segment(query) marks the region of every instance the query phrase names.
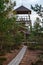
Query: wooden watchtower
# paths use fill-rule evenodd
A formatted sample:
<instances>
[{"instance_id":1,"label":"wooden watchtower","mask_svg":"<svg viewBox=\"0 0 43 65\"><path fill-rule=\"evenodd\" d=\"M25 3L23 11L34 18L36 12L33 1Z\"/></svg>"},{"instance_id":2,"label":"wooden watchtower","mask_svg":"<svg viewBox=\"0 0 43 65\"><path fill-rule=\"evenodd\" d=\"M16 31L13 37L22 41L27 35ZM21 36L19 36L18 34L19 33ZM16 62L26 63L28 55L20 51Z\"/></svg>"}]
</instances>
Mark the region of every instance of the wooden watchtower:
<instances>
[{"instance_id":1,"label":"wooden watchtower","mask_svg":"<svg viewBox=\"0 0 43 65\"><path fill-rule=\"evenodd\" d=\"M30 10L27 8L23 6L18 7L17 9L15 9L17 17L18 15L16 22L22 23L26 23L31 24L30 13L31 15L31 10Z\"/></svg>"},{"instance_id":2,"label":"wooden watchtower","mask_svg":"<svg viewBox=\"0 0 43 65\"><path fill-rule=\"evenodd\" d=\"M18 23L27 24L28 25L29 23L29 27L31 25L31 21L30 17L31 13L31 10L30 10L24 6L23 5L15 9L17 18L16 21ZM27 35L31 33L26 29L26 28L25 26L25 31L22 27L23 30L22 30L24 33L24 37L25 39Z\"/></svg>"}]
</instances>

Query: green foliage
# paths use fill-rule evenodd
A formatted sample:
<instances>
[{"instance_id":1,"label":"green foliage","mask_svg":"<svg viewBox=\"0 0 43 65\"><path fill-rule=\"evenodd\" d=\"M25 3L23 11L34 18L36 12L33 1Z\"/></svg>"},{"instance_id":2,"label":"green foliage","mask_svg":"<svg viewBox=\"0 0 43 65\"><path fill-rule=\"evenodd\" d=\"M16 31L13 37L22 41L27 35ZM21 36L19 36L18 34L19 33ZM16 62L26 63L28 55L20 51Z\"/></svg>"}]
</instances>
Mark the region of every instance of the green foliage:
<instances>
[{"instance_id":1,"label":"green foliage","mask_svg":"<svg viewBox=\"0 0 43 65\"><path fill-rule=\"evenodd\" d=\"M10 1L8 0L3 0L7 3Z\"/></svg>"},{"instance_id":2,"label":"green foliage","mask_svg":"<svg viewBox=\"0 0 43 65\"><path fill-rule=\"evenodd\" d=\"M11 11L13 13L13 11L12 10L15 5L15 3L12 3L11 1L9 2L9 0L0 0L0 50L11 50L11 48L15 43L14 43L14 36L15 34L14 33L16 33L17 29L18 26L15 24L16 18L13 16L9 18L9 16L8 15L10 14ZM10 4L10 6L8 6L8 4ZM6 5L7 5L7 6ZM8 7L7 6L8 6ZM13 15L14 15L14 14ZM1 53L1 52L0 53ZM2 54L3 54L3 53Z\"/></svg>"},{"instance_id":3,"label":"green foliage","mask_svg":"<svg viewBox=\"0 0 43 65\"><path fill-rule=\"evenodd\" d=\"M37 12L39 11L40 12L41 11L41 7L43 6L36 4L34 8L31 4L31 9L32 9Z\"/></svg>"},{"instance_id":4,"label":"green foliage","mask_svg":"<svg viewBox=\"0 0 43 65\"><path fill-rule=\"evenodd\" d=\"M36 33L40 32L41 26L36 22L34 25L34 30Z\"/></svg>"},{"instance_id":5,"label":"green foliage","mask_svg":"<svg viewBox=\"0 0 43 65\"><path fill-rule=\"evenodd\" d=\"M40 24L41 20L37 17L34 23L34 25L32 29L31 33L29 37L29 39L32 43L32 41L36 42L37 37L38 38L40 31L41 33L41 25ZM37 36L37 35L38 35L38 36Z\"/></svg>"},{"instance_id":6,"label":"green foliage","mask_svg":"<svg viewBox=\"0 0 43 65\"><path fill-rule=\"evenodd\" d=\"M40 12L43 12L42 7L41 5L36 4L35 7L31 5L31 9L35 11L35 13L36 11L38 15L42 17L43 17L43 14Z\"/></svg>"},{"instance_id":7,"label":"green foliage","mask_svg":"<svg viewBox=\"0 0 43 65\"><path fill-rule=\"evenodd\" d=\"M17 46L20 45L21 45L22 39L23 37L21 33L20 32L17 32L16 36L15 34L15 42Z\"/></svg>"},{"instance_id":8,"label":"green foliage","mask_svg":"<svg viewBox=\"0 0 43 65\"><path fill-rule=\"evenodd\" d=\"M4 0L3 1L1 0L0 1L0 14L3 13L4 9L5 9L4 2Z\"/></svg>"},{"instance_id":9,"label":"green foliage","mask_svg":"<svg viewBox=\"0 0 43 65\"><path fill-rule=\"evenodd\" d=\"M21 35L23 34L19 32L19 29L20 25L16 23L16 19L14 15L15 15L12 9L13 9L13 8L16 4L16 2L12 3L11 0L9 3L9 0L0 0L0 48L1 52L0 50L0 56L2 54L3 56L3 52L1 51L8 52L6 51L10 52L12 48L13 49L16 45L17 46L21 45L23 35ZM14 14L12 16L8 16L11 14ZM9 6L9 4L10 4L10 5Z\"/></svg>"},{"instance_id":10,"label":"green foliage","mask_svg":"<svg viewBox=\"0 0 43 65\"><path fill-rule=\"evenodd\" d=\"M40 21L40 19L36 18L36 20L34 24L34 26L29 37L29 41L31 42L30 45L28 43L28 47L31 49L38 49L43 50L43 39L42 41L43 37L43 34L41 30Z\"/></svg>"}]
</instances>

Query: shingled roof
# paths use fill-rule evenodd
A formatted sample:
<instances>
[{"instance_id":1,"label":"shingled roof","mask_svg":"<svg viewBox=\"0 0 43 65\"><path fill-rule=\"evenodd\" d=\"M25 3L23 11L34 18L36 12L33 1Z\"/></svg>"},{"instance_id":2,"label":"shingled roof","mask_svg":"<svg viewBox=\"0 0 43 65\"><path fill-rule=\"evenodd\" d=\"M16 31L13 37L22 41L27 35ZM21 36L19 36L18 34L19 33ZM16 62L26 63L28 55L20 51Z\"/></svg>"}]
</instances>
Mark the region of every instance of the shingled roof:
<instances>
[{"instance_id":1,"label":"shingled roof","mask_svg":"<svg viewBox=\"0 0 43 65\"><path fill-rule=\"evenodd\" d=\"M31 14L31 10L30 10L27 8L23 6L21 6L16 9L14 10L19 14L29 14L27 13Z\"/></svg>"}]
</instances>

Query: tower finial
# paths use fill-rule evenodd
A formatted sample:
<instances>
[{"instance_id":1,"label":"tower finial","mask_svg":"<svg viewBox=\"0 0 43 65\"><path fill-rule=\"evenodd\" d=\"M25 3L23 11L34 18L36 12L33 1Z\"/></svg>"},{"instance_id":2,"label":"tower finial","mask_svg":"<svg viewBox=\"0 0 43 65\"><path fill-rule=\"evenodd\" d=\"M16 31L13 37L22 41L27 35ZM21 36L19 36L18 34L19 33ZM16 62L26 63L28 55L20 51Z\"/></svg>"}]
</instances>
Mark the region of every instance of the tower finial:
<instances>
[{"instance_id":1,"label":"tower finial","mask_svg":"<svg viewBox=\"0 0 43 65\"><path fill-rule=\"evenodd\" d=\"M21 0L21 3L23 7L23 0Z\"/></svg>"}]
</instances>

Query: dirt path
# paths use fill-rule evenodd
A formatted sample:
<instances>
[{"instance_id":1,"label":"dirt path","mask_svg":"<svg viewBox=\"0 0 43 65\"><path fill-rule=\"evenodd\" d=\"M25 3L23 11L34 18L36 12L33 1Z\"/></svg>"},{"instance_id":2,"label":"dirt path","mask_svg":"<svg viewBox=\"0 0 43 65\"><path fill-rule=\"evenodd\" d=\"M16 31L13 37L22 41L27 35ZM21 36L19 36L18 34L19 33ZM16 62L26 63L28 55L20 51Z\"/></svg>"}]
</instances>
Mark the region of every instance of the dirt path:
<instances>
[{"instance_id":1,"label":"dirt path","mask_svg":"<svg viewBox=\"0 0 43 65\"><path fill-rule=\"evenodd\" d=\"M23 59L20 64L21 65L33 65L30 63L35 62L39 59L38 58L37 56L40 51L37 51L27 50L25 55Z\"/></svg>"}]
</instances>

